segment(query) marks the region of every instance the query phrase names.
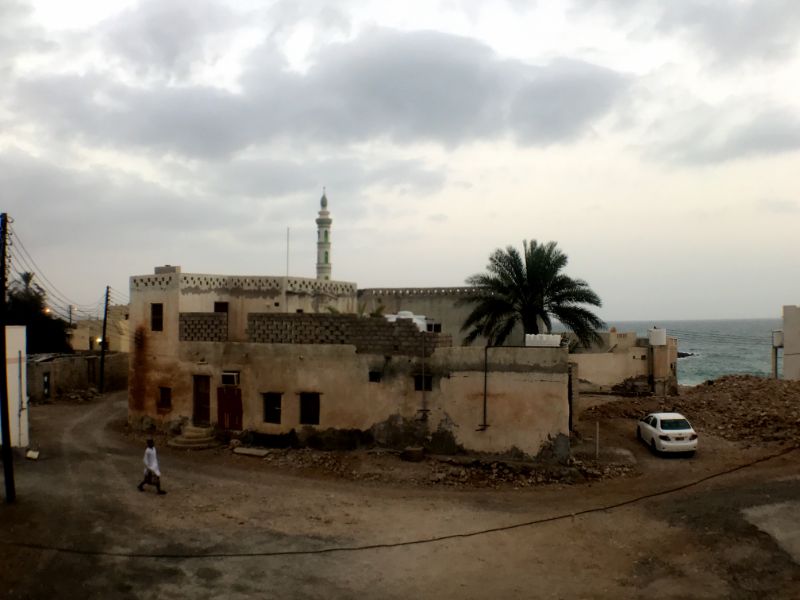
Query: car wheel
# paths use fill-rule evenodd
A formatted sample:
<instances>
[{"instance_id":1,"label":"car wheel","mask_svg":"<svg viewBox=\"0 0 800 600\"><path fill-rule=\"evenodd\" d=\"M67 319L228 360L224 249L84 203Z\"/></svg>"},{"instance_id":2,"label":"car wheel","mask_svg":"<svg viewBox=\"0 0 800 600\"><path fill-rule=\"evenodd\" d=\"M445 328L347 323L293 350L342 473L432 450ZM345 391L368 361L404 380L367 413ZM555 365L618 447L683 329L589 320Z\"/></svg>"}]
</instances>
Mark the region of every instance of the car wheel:
<instances>
[{"instance_id":1,"label":"car wheel","mask_svg":"<svg viewBox=\"0 0 800 600\"><path fill-rule=\"evenodd\" d=\"M641 429L638 426L636 432L637 440L642 441Z\"/></svg>"},{"instance_id":2,"label":"car wheel","mask_svg":"<svg viewBox=\"0 0 800 600\"><path fill-rule=\"evenodd\" d=\"M653 454L658 454L658 450L656 446L656 444L654 438L651 438L650 444L650 448Z\"/></svg>"}]
</instances>

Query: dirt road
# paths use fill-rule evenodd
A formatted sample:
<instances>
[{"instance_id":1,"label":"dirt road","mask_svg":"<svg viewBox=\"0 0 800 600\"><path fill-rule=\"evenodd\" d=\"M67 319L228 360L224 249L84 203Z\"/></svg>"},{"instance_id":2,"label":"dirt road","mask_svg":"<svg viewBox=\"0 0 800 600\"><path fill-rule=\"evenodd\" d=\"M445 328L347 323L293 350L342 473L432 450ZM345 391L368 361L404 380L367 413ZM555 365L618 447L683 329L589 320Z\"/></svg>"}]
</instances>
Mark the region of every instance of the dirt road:
<instances>
[{"instance_id":1,"label":"dirt road","mask_svg":"<svg viewBox=\"0 0 800 600\"><path fill-rule=\"evenodd\" d=\"M778 446L735 447L710 438L706 449L690 461L654 458L633 443L628 448L639 461L642 475L581 486L551 486L506 491L412 487L287 474L259 460L225 453L186 453L159 446L166 496L137 492L143 445L119 433L118 423L125 417L126 397L113 395L90 404L37 406L32 411L32 437L42 448L39 462L16 462L18 504L0 508L0 598L486 598L798 598L800 571L790 548L750 522L747 514L769 515L771 506L780 505L783 518L800 500L800 453L796 451L673 493L654 496L621 507L578 514L676 487L781 450ZM629 440L628 422L620 420L602 425L609 439ZM567 518L480 534L484 530L560 516ZM478 534L424 543L400 544L466 533Z\"/></svg>"}]
</instances>

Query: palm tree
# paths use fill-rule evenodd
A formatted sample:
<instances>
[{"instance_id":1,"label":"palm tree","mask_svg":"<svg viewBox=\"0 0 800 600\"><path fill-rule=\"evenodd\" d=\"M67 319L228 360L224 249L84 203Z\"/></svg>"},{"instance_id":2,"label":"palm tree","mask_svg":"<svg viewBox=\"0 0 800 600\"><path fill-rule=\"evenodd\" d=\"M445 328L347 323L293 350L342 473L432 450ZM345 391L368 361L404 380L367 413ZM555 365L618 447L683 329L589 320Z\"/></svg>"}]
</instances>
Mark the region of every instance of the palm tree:
<instances>
[{"instance_id":1,"label":"palm tree","mask_svg":"<svg viewBox=\"0 0 800 600\"><path fill-rule=\"evenodd\" d=\"M464 342L469 345L479 336L485 337L490 345L502 345L517 324L521 323L525 334L550 333L553 317L574 333L585 347L601 339L597 332L605 324L592 312L582 305L601 306L601 300L585 281L571 278L562 272L569 259L557 246L556 242L541 244L534 240L529 243L523 240L523 256L512 246L496 250L491 254L486 272L470 276L466 281L475 290L458 303L473 304L474 308L465 321L461 329L468 332Z\"/></svg>"}]
</instances>

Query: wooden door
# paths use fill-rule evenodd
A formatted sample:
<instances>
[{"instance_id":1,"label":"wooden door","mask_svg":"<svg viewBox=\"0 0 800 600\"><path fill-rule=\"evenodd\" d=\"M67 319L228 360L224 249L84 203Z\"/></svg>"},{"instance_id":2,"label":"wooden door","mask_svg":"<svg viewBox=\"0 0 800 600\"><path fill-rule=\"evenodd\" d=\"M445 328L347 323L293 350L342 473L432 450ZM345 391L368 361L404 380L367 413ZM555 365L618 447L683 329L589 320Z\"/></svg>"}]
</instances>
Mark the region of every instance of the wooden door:
<instances>
[{"instance_id":1,"label":"wooden door","mask_svg":"<svg viewBox=\"0 0 800 600\"><path fill-rule=\"evenodd\" d=\"M222 386L218 388L218 426L227 430L236 430L238 431L242 429L242 414L243 412L241 394L241 389L236 386Z\"/></svg>"},{"instance_id":2,"label":"wooden door","mask_svg":"<svg viewBox=\"0 0 800 600\"><path fill-rule=\"evenodd\" d=\"M193 424L196 426L206 426L210 425L210 376L204 375L195 375L193 379Z\"/></svg>"}]
</instances>

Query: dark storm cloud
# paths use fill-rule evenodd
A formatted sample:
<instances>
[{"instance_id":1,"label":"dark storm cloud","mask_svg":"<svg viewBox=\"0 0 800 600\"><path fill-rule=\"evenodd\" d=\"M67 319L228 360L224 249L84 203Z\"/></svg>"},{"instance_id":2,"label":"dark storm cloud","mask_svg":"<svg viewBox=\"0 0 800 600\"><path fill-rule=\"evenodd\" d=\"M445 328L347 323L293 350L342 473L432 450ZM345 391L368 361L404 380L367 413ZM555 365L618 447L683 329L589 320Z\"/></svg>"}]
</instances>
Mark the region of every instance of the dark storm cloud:
<instances>
[{"instance_id":1,"label":"dark storm cloud","mask_svg":"<svg viewBox=\"0 0 800 600\"><path fill-rule=\"evenodd\" d=\"M348 43L330 45L320 51L313 66L304 74L288 71L270 43L253 55L241 83L241 94L198 85L130 87L95 74L84 76L40 76L18 81L15 108L31 120L42 123L68 137L76 137L88 143L121 147L130 146L208 158L229 156L249 146L283 140L345 144L383 138L399 143L430 141L452 147L470 141L513 136L521 143L542 145L575 139L613 107L614 100L625 90L626 79L616 72L578 61L557 60L542 67L499 58L489 47L469 39L435 32L403 32L375 29Z\"/></svg>"},{"instance_id":2,"label":"dark storm cloud","mask_svg":"<svg viewBox=\"0 0 800 600\"><path fill-rule=\"evenodd\" d=\"M707 49L713 54L714 62L721 65L734 65L745 59L778 60L789 57L796 52L800 38L800 4L795 0L745 0L741 1L721 0L644 0L634 3L627 0L573 0L574 14L580 14L587 8L597 8L607 11L638 29L645 23L656 31L665 34L685 35L693 42Z\"/></svg>"}]
</instances>

